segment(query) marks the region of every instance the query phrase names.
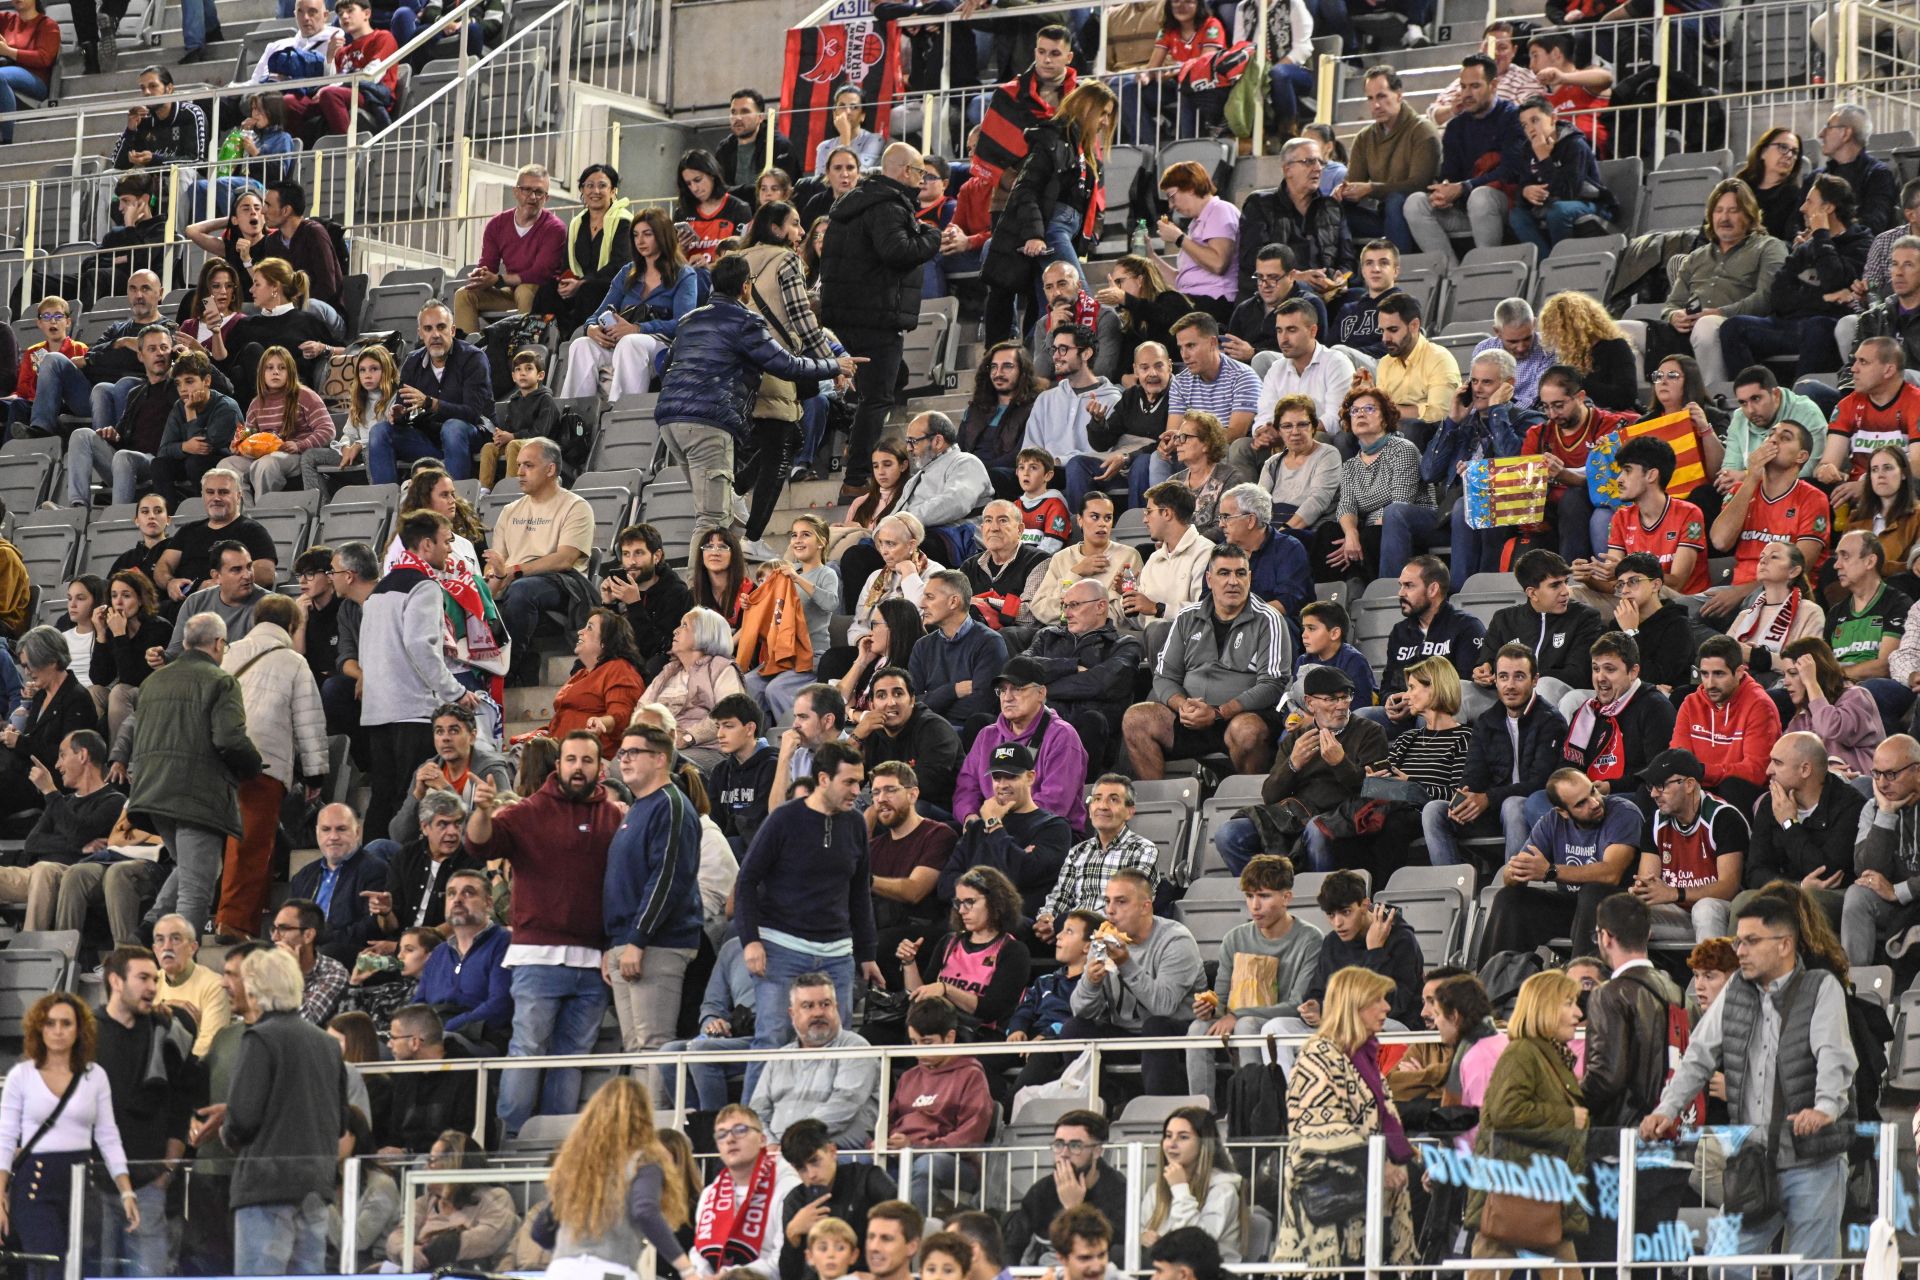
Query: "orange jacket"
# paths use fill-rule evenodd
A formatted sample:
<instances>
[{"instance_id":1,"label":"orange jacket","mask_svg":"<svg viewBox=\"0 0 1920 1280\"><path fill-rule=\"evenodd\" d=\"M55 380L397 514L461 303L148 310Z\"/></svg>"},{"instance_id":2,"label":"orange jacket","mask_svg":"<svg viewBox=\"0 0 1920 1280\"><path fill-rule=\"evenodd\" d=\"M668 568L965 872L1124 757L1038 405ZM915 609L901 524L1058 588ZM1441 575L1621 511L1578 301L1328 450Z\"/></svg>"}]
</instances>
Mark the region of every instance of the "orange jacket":
<instances>
[{"instance_id":1,"label":"orange jacket","mask_svg":"<svg viewBox=\"0 0 1920 1280\"><path fill-rule=\"evenodd\" d=\"M600 733L603 760L611 760L636 705L644 693L645 681L625 659L608 659L591 669L576 671L555 695L553 716L548 727L549 736L562 740L568 733L584 728L591 717L612 717L614 724L613 731Z\"/></svg>"},{"instance_id":2,"label":"orange jacket","mask_svg":"<svg viewBox=\"0 0 1920 1280\"><path fill-rule=\"evenodd\" d=\"M784 574L773 574L753 590L745 605L738 630L736 663L742 672L749 671L758 663L762 676L771 677L790 671L809 671L815 662L803 605L793 581Z\"/></svg>"}]
</instances>

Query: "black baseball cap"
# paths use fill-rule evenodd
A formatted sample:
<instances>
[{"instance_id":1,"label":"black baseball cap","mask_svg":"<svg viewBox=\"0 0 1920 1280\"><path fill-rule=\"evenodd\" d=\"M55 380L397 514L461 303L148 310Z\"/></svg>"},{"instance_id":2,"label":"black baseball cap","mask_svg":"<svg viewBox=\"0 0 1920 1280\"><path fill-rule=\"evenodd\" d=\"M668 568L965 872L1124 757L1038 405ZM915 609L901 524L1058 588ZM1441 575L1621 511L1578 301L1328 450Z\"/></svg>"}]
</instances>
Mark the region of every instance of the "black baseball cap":
<instances>
[{"instance_id":1,"label":"black baseball cap","mask_svg":"<svg viewBox=\"0 0 1920 1280\"><path fill-rule=\"evenodd\" d=\"M1035 757L1030 748L1019 742L1008 742L996 747L990 755L989 776L999 775L1014 776L1033 770L1035 766Z\"/></svg>"}]
</instances>

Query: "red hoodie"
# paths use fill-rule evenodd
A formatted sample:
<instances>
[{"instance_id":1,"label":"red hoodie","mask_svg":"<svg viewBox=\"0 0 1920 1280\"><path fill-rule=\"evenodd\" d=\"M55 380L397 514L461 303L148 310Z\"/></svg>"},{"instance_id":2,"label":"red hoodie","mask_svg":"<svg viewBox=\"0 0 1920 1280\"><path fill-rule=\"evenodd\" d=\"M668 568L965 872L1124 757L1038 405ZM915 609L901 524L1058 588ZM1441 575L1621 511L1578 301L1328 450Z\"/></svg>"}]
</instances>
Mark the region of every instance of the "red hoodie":
<instances>
[{"instance_id":1,"label":"red hoodie","mask_svg":"<svg viewBox=\"0 0 1920 1280\"><path fill-rule=\"evenodd\" d=\"M966 1147L983 1145L987 1136L994 1104L984 1072L976 1058L956 1055L918 1064L903 1074L892 1091L888 1124L889 1134L902 1136L911 1148Z\"/></svg>"},{"instance_id":2,"label":"red hoodie","mask_svg":"<svg viewBox=\"0 0 1920 1280\"><path fill-rule=\"evenodd\" d=\"M1702 763L1709 790L1731 775L1764 788L1770 749L1782 734L1778 709L1763 688L1749 675L1743 675L1730 702L1723 708L1715 706L1699 688L1682 701L1675 723L1671 746L1691 751Z\"/></svg>"},{"instance_id":3,"label":"red hoodie","mask_svg":"<svg viewBox=\"0 0 1920 1280\"><path fill-rule=\"evenodd\" d=\"M483 861L506 857L515 872L510 921L516 945L604 948L605 936L602 902L609 847L624 818L600 784L580 803L564 796L556 772L533 795L493 814L491 836L486 842L465 841L469 853Z\"/></svg>"}]
</instances>

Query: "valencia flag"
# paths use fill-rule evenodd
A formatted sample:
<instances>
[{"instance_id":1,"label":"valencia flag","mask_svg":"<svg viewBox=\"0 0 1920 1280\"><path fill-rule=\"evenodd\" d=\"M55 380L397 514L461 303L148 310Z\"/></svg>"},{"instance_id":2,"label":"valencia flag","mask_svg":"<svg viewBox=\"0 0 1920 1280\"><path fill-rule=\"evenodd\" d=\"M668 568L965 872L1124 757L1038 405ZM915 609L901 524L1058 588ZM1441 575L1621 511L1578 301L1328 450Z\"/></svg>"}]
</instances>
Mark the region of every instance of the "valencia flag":
<instances>
[{"instance_id":1,"label":"valencia flag","mask_svg":"<svg viewBox=\"0 0 1920 1280\"><path fill-rule=\"evenodd\" d=\"M817 145L832 134L830 106L834 91L847 83L859 87L868 106L867 129L886 137L891 105L902 88L899 30L895 24L859 19L788 31L781 99L782 125L803 165L811 166Z\"/></svg>"}]
</instances>

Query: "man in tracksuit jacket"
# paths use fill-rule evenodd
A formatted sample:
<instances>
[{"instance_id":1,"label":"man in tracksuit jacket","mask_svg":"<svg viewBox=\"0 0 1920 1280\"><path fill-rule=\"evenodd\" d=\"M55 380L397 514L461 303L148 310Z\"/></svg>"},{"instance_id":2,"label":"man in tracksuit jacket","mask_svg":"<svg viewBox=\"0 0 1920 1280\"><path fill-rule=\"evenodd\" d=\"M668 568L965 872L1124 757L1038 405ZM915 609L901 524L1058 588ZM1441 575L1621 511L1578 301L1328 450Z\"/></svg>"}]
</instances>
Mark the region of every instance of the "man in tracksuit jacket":
<instances>
[{"instance_id":1,"label":"man in tracksuit jacket","mask_svg":"<svg viewBox=\"0 0 1920 1280\"><path fill-rule=\"evenodd\" d=\"M1487 628L1480 665L1472 672L1475 683L1491 689L1493 674L1490 657L1508 642L1517 641L1535 652L1539 694L1558 707L1570 692L1591 689L1590 654L1592 644L1604 628L1598 611L1572 600L1568 584L1569 566L1558 554L1540 548L1521 555L1512 569L1528 600L1499 610Z\"/></svg>"},{"instance_id":2,"label":"man in tracksuit jacket","mask_svg":"<svg viewBox=\"0 0 1920 1280\"><path fill-rule=\"evenodd\" d=\"M1273 762L1273 745L1286 726L1277 708L1288 687L1292 665L1291 635L1281 613L1251 595L1251 566L1245 549L1224 543L1210 551L1205 580L1211 596L1180 608L1156 664L1150 700L1130 707L1123 718L1123 736L1139 780L1163 778L1166 758L1191 759L1222 753L1232 756L1234 773L1264 774Z\"/></svg>"},{"instance_id":3,"label":"man in tracksuit jacket","mask_svg":"<svg viewBox=\"0 0 1920 1280\"><path fill-rule=\"evenodd\" d=\"M1699 686L1680 703L1671 741L1673 747L1691 751L1704 767L1704 786L1748 815L1755 803L1767 789L1769 752L1782 733L1779 710L1765 691L1748 673L1736 642L1725 636L1712 636L1701 645L1697 663Z\"/></svg>"}]
</instances>

